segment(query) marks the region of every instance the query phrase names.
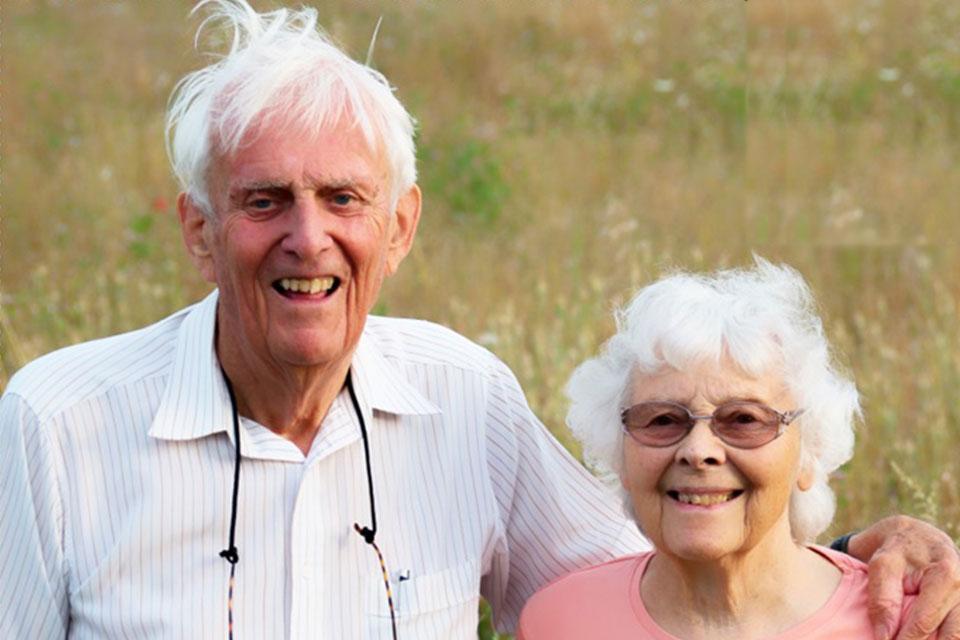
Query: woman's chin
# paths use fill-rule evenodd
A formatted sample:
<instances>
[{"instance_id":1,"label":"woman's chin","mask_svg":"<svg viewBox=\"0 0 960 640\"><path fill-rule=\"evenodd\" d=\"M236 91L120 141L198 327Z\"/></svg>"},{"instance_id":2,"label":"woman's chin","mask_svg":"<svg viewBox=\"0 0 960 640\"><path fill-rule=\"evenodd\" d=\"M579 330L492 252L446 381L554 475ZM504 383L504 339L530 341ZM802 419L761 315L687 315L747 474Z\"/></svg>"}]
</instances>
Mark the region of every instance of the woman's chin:
<instances>
[{"instance_id":1,"label":"woman's chin","mask_svg":"<svg viewBox=\"0 0 960 640\"><path fill-rule=\"evenodd\" d=\"M727 543L723 540L716 537L703 536L688 540L679 540L675 539L666 544L662 551L681 560L692 562L716 562L729 555L736 553L738 545Z\"/></svg>"}]
</instances>

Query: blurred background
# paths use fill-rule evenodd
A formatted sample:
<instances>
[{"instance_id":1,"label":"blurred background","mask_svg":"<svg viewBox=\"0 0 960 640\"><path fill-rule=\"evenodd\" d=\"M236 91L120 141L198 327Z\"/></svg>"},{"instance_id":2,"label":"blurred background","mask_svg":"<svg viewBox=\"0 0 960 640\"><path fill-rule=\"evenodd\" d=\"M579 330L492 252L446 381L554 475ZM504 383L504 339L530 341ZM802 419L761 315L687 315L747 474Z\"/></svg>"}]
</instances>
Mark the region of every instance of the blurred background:
<instances>
[{"instance_id":1,"label":"blurred background","mask_svg":"<svg viewBox=\"0 0 960 640\"><path fill-rule=\"evenodd\" d=\"M752 253L796 266L810 282L821 305L829 336L862 390L865 412L855 458L834 481L840 505L831 534L853 529L896 511L927 519L960 539L960 101L960 4L949 0L796 0L456 2L340 0L319 7L323 24L350 54L363 59L378 17L384 17L373 60L419 122L419 169L426 202L417 244L398 276L387 284L377 312L430 319L450 326L494 350L515 370L539 416L577 454L564 424L563 384L575 365L594 353L612 331L611 311L637 288L670 268L706 269L749 264ZM184 258L174 208L177 189L168 169L163 140L163 111L176 79L208 60L192 47L198 17L189 17L191 1L39 0L2 5L2 306L0 310L0 387L25 362L57 347L142 326L202 297L208 289Z\"/></svg>"}]
</instances>

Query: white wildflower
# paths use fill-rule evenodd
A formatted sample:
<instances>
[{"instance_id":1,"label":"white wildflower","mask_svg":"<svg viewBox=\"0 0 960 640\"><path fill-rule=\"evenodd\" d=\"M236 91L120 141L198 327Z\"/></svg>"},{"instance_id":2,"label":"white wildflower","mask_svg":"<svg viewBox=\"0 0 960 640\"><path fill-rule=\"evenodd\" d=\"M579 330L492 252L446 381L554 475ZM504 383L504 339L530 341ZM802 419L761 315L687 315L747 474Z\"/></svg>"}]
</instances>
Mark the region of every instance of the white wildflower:
<instances>
[{"instance_id":1,"label":"white wildflower","mask_svg":"<svg viewBox=\"0 0 960 640\"><path fill-rule=\"evenodd\" d=\"M895 82L899 79L900 75L899 69L892 67L885 67L880 69L878 73L878 77L881 81L886 82Z\"/></svg>"},{"instance_id":2,"label":"white wildflower","mask_svg":"<svg viewBox=\"0 0 960 640\"><path fill-rule=\"evenodd\" d=\"M658 93L669 93L673 91L675 86L674 80L666 78L658 78L654 80L653 87L654 91Z\"/></svg>"}]
</instances>

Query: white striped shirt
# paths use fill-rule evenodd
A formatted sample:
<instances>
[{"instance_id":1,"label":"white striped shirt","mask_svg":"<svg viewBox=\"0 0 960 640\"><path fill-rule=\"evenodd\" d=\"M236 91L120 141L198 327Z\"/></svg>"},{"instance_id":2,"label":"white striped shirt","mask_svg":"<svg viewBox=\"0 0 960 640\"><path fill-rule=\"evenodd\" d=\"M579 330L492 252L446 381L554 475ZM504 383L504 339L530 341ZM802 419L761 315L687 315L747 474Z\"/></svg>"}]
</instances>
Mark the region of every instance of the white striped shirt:
<instances>
[{"instance_id":1,"label":"white striped shirt","mask_svg":"<svg viewBox=\"0 0 960 640\"><path fill-rule=\"evenodd\" d=\"M0 403L0 638L225 638L229 564L217 554L227 546L234 456L230 402L213 350L217 292L200 303L142 330L59 350L30 364L13 377ZM511 630L527 597L560 573L647 547L614 500L547 432L530 410L512 373L496 357L451 331L427 322L370 317L352 360L353 380L369 433L380 545L389 567L401 639L475 638L479 594L489 599L500 627ZM371 524L360 427L345 390L335 399L307 456L291 442L250 420L242 419L234 631L236 638L391 638L390 617L377 555L351 527Z\"/></svg>"}]
</instances>

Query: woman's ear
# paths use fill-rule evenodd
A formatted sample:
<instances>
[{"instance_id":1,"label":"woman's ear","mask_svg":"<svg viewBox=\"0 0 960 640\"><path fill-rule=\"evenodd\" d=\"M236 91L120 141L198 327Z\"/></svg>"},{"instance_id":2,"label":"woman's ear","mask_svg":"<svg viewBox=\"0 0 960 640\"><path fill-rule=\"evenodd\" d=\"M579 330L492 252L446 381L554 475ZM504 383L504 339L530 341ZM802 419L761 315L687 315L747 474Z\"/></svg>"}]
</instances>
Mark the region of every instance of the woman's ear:
<instances>
[{"instance_id":1,"label":"woman's ear","mask_svg":"<svg viewBox=\"0 0 960 640\"><path fill-rule=\"evenodd\" d=\"M801 463L799 474L797 478L797 486L800 491L808 491L813 485L816 479L816 475L813 462L809 460L805 454Z\"/></svg>"}]
</instances>

